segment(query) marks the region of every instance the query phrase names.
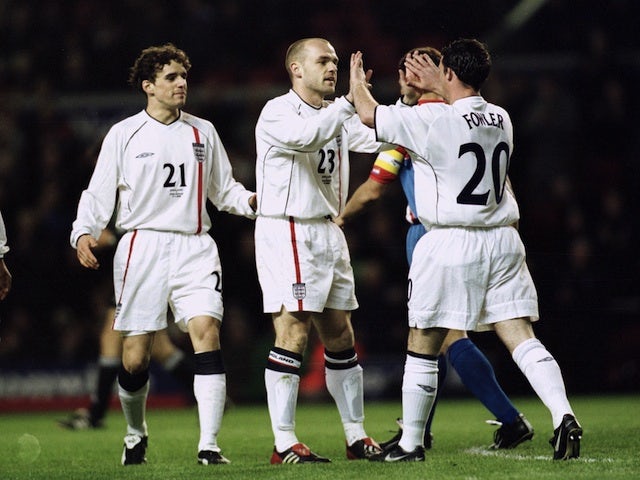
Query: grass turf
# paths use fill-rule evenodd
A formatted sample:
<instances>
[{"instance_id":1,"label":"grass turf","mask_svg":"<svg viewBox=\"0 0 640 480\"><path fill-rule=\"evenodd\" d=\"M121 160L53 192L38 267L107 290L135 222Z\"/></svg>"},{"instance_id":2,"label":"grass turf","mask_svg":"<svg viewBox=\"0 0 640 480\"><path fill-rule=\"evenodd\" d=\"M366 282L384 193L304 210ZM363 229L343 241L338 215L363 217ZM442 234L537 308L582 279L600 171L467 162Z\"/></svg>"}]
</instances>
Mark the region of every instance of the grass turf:
<instances>
[{"instance_id":1,"label":"grass turf","mask_svg":"<svg viewBox=\"0 0 640 480\"><path fill-rule=\"evenodd\" d=\"M147 416L150 434L147 465L124 467L119 464L125 425L121 412L117 410L109 413L106 428L74 432L63 430L56 425L56 419L66 416L68 412L0 414L0 480L48 479L88 480L115 479L282 479L458 479L463 480L500 479L640 479L640 461L637 453L640 449L640 396L581 396L572 398L572 404L584 429L581 458L564 462L552 461L548 440L552 434L550 416L544 406L535 398L517 398L514 402L533 424L536 432L533 439L512 450L491 451L486 448L491 442L494 427L483 422L490 417L485 409L474 399L441 399L433 426L434 448L428 452L425 463L382 464L364 461L347 461L345 455L344 439L337 411L332 404L299 403L296 430L299 438L318 453L332 459L332 464L300 465L269 465L272 437L266 406L234 406L225 415L218 443L232 464L203 467L196 463L198 430L196 409L150 410ZM388 440L396 430L395 417L402 415L399 402L370 402L365 405L367 433L379 440Z\"/></svg>"}]
</instances>

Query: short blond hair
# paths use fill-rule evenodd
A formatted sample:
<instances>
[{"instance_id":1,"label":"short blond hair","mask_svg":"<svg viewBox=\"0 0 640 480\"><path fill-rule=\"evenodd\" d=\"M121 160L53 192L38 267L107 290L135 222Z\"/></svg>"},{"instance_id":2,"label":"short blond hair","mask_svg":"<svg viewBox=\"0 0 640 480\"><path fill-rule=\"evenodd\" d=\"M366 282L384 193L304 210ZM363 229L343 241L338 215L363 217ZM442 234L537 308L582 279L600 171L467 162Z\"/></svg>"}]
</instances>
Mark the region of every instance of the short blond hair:
<instances>
[{"instance_id":1,"label":"short blond hair","mask_svg":"<svg viewBox=\"0 0 640 480\"><path fill-rule=\"evenodd\" d=\"M290 68L291 63L298 61L304 60L305 57L306 47L307 44L312 41L320 41L329 44L328 40L323 38L315 37L310 37L298 40L293 43L288 47L285 58L285 68L290 78L293 76L292 72Z\"/></svg>"}]
</instances>

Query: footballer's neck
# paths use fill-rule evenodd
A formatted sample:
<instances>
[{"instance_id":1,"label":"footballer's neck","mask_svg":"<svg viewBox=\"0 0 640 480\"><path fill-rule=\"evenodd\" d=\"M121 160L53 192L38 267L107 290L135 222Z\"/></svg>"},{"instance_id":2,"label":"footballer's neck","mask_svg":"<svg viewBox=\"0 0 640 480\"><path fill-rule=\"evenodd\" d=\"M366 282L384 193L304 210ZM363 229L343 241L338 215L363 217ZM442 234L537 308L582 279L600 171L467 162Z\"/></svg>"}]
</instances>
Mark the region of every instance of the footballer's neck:
<instances>
[{"instance_id":1,"label":"footballer's neck","mask_svg":"<svg viewBox=\"0 0 640 480\"><path fill-rule=\"evenodd\" d=\"M168 125L172 123L180 117L180 108L168 108L156 105L150 103L147 106L146 111L149 116L161 123Z\"/></svg>"},{"instance_id":2,"label":"footballer's neck","mask_svg":"<svg viewBox=\"0 0 640 480\"><path fill-rule=\"evenodd\" d=\"M324 95L316 90L307 88L303 85L299 84L294 84L292 88L295 93L304 101L308 104L316 108L321 108L324 104Z\"/></svg>"}]
</instances>

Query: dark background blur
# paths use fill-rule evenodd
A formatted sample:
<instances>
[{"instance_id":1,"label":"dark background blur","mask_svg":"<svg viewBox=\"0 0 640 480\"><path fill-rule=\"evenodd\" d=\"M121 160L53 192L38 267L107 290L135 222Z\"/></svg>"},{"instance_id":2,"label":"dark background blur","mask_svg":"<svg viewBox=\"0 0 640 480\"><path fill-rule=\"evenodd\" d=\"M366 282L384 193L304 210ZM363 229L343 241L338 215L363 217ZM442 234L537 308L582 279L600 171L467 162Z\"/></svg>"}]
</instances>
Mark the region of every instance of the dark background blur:
<instances>
[{"instance_id":1,"label":"dark background blur","mask_svg":"<svg viewBox=\"0 0 640 480\"><path fill-rule=\"evenodd\" d=\"M538 335L560 363L570 393L638 391L640 376L640 309L638 237L639 137L636 89L640 78L640 7L636 0L430 1L349 1L237 0L168 2L75 0L63 1L0 1L0 203L11 249L5 259L14 277L13 291L0 306L0 373L85 367L97 360L98 334L112 287L108 267L97 273L81 269L68 240L80 193L86 187L104 134L113 123L144 108L145 98L126 87L127 71L142 48L171 41L186 51L192 60L187 111L213 121L230 155L237 180L254 189L254 125L266 100L289 89L283 58L288 45L301 37L318 36L330 39L342 60L338 94L346 93L349 53L359 49L365 53L365 67L374 69L373 93L382 103L393 103L397 94L397 62L406 50L425 44L440 48L457 37L476 37L490 45L495 65L482 95L510 111L515 128L515 151L510 172L522 213L520 228L540 298L541 320L535 327ZM406 279L404 201L398 184L385 199L347 228L360 305L353 318L370 396L398 396L406 336ZM213 211L213 235L219 246L223 264L226 309L223 342L230 394L240 402L262 398L263 365L272 340L270 319L261 312L261 293L255 272L252 221ZM530 388L493 334L477 334L472 337L491 360L507 394L530 393ZM374 157L356 154L352 159L351 189L366 179ZM188 350L188 338L176 335L176 342ZM318 393L310 380L302 393ZM313 370L311 358L311 344L306 368Z\"/></svg>"}]
</instances>

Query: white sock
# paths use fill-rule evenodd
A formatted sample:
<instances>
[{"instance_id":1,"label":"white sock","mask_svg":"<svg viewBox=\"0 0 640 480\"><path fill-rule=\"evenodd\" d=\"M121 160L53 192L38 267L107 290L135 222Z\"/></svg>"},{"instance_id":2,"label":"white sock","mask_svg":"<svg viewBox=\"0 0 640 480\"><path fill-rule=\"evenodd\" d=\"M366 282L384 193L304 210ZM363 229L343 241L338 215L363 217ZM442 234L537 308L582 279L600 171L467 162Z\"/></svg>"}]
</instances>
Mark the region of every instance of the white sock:
<instances>
[{"instance_id":1,"label":"white sock","mask_svg":"<svg viewBox=\"0 0 640 480\"><path fill-rule=\"evenodd\" d=\"M339 411L345 434L346 440L348 445L352 445L355 441L359 440L367 436L363 426L364 418L363 393L363 369L358 363L354 366L344 370L339 369L325 368L325 377L327 388L334 400ZM329 359L330 363L336 360Z\"/></svg>"},{"instance_id":2,"label":"white sock","mask_svg":"<svg viewBox=\"0 0 640 480\"><path fill-rule=\"evenodd\" d=\"M135 392L130 392L124 389L118 383L118 392L122 409L127 425L127 434L135 434L141 436L148 436L147 426L145 418L146 410L146 403L150 384L148 380L145 385Z\"/></svg>"},{"instance_id":3,"label":"white sock","mask_svg":"<svg viewBox=\"0 0 640 480\"><path fill-rule=\"evenodd\" d=\"M295 417L300 379L300 375L281 372L269 369L265 369L265 383L267 394L268 407L275 444L276 450L281 453L298 442L295 432Z\"/></svg>"},{"instance_id":4,"label":"white sock","mask_svg":"<svg viewBox=\"0 0 640 480\"><path fill-rule=\"evenodd\" d=\"M422 446L426 424L431 409L435 400L438 386L438 368L437 359L432 360L418 357L408 354L406 358L402 389L402 401L403 423L402 437L399 443L400 447L407 452L411 452L418 446Z\"/></svg>"},{"instance_id":5,"label":"white sock","mask_svg":"<svg viewBox=\"0 0 640 480\"><path fill-rule=\"evenodd\" d=\"M220 450L217 444L217 436L220 431L226 398L226 375L223 373L220 374L194 375L194 394L197 401L200 430L200 437L198 447L198 451L208 450L219 452Z\"/></svg>"},{"instance_id":6,"label":"white sock","mask_svg":"<svg viewBox=\"0 0 640 480\"><path fill-rule=\"evenodd\" d=\"M564 414L574 414L567 398L564 382L559 366L554 358L537 338L533 338L520 343L514 350L512 356L515 362L526 377L540 399L551 412L554 429L560 425Z\"/></svg>"}]
</instances>

